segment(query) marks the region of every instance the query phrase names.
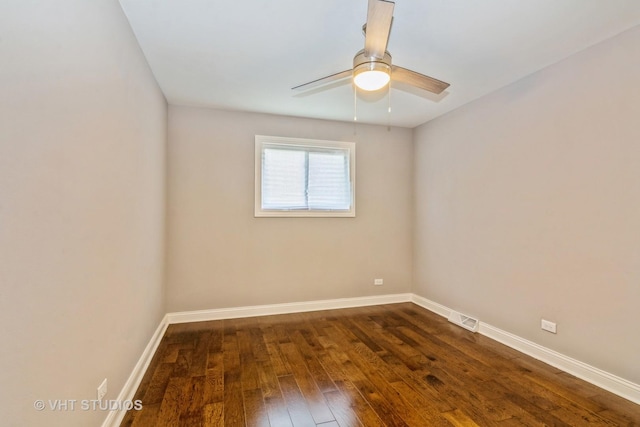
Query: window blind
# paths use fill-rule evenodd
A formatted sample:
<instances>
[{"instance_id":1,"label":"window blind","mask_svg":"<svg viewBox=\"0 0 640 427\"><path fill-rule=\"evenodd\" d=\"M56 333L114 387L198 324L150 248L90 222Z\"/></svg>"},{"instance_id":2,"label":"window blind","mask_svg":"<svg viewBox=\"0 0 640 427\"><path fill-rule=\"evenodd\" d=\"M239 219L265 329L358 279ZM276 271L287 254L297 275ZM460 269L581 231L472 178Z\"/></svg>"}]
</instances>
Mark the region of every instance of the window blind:
<instances>
[{"instance_id":1,"label":"window blind","mask_svg":"<svg viewBox=\"0 0 640 427\"><path fill-rule=\"evenodd\" d=\"M351 186L349 164L349 150L337 148L308 147L280 144L272 144L264 143L262 151L262 209L291 210L349 210L351 206Z\"/></svg>"}]
</instances>

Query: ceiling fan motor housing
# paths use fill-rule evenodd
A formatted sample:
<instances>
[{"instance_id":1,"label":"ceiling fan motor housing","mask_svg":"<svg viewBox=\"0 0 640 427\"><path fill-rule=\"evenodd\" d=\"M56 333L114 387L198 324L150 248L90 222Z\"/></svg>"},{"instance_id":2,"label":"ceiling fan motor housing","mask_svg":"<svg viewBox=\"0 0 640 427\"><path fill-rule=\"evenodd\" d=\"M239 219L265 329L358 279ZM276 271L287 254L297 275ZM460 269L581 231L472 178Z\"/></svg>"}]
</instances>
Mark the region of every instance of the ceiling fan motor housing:
<instances>
[{"instance_id":1,"label":"ceiling fan motor housing","mask_svg":"<svg viewBox=\"0 0 640 427\"><path fill-rule=\"evenodd\" d=\"M354 72L359 66L366 65L371 68L366 69L373 70L376 64L380 64L387 67L388 71L391 68L392 58L388 51L385 51L383 58L371 57L366 57L364 49L362 49L354 56L353 63L353 68Z\"/></svg>"}]
</instances>

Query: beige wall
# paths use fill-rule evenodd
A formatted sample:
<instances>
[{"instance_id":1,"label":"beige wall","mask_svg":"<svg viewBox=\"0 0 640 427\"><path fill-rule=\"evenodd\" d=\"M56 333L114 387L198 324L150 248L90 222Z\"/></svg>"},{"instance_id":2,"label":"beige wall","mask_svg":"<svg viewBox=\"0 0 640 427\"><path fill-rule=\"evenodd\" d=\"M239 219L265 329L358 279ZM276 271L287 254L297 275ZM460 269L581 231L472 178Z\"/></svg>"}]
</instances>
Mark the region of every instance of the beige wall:
<instances>
[{"instance_id":1,"label":"beige wall","mask_svg":"<svg viewBox=\"0 0 640 427\"><path fill-rule=\"evenodd\" d=\"M415 293L474 316L495 326L640 384L640 334L640 124L640 26L416 129L416 190ZM540 330L541 317L559 323L557 336Z\"/></svg>"},{"instance_id":2,"label":"beige wall","mask_svg":"<svg viewBox=\"0 0 640 427\"><path fill-rule=\"evenodd\" d=\"M207 309L409 292L412 280L412 130L359 125L354 136L354 124L297 118L171 106L169 110L168 235L167 302L168 311ZM356 218L254 218L254 134L357 142L357 183ZM373 286L373 278L384 278L384 286Z\"/></svg>"},{"instance_id":3,"label":"beige wall","mask_svg":"<svg viewBox=\"0 0 640 427\"><path fill-rule=\"evenodd\" d=\"M109 0L70 0L62 2L28 2L15 0L0 4L0 213L0 397L0 423L4 426L99 426L108 413L97 411L37 412L33 407L34 399L95 399L97 386L106 377L109 381L108 399L115 399L163 315L164 163L167 107L117 1Z\"/></svg>"}]
</instances>

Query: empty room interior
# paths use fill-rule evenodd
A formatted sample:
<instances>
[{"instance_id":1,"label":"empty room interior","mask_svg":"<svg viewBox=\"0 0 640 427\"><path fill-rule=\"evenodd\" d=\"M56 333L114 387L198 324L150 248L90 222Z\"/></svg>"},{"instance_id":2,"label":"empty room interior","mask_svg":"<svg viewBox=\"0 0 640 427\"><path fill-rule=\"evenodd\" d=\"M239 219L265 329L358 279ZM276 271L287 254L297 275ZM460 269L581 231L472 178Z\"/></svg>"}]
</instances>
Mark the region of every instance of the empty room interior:
<instances>
[{"instance_id":1,"label":"empty room interior","mask_svg":"<svg viewBox=\"0 0 640 427\"><path fill-rule=\"evenodd\" d=\"M32 1L0 1L0 316L3 322L0 379L0 424L8 426L407 426L640 425L640 2L635 0L413 1L404 0L248 1L94 0ZM361 86L373 74L383 79L378 89Z\"/></svg>"}]
</instances>

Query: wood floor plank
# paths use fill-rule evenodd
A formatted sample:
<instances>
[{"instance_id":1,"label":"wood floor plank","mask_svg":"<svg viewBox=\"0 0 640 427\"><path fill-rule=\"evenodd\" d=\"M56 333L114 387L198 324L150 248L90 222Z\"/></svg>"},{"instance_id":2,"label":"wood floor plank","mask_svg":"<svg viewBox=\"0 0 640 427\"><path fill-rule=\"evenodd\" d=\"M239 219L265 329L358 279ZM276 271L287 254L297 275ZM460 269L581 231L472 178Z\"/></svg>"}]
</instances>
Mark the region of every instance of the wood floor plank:
<instances>
[{"instance_id":1,"label":"wood floor plank","mask_svg":"<svg viewBox=\"0 0 640 427\"><path fill-rule=\"evenodd\" d=\"M461 411L457 409L444 413L443 414L454 426L459 427L481 427L465 414Z\"/></svg>"},{"instance_id":2,"label":"wood floor plank","mask_svg":"<svg viewBox=\"0 0 640 427\"><path fill-rule=\"evenodd\" d=\"M404 387L410 388L420 396L420 401L430 409L439 413L451 411L456 408L456 403L446 399L442 391L443 383L435 381L428 376L432 374L428 371L420 371L412 370L392 355L386 355L384 358L385 362L399 375L403 378Z\"/></svg>"},{"instance_id":3,"label":"wood floor plank","mask_svg":"<svg viewBox=\"0 0 640 427\"><path fill-rule=\"evenodd\" d=\"M202 417L202 409L204 405L205 392L204 391L206 384L206 377L204 376L192 377L190 380L185 386L185 393L188 393L189 399L188 405L184 405L181 410L180 417L182 424L186 424L185 420L197 420L199 424Z\"/></svg>"},{"instance_id":4,"label":"wood floor plank","mask_svg":"<svg viewBox=\"0 0 640 427\"><path fill-rule=\"evenodd\" d=\"M279 344L283 352L289 362L293 372L293 377L307 404L307 406L316 424L324 423L335 420L321 392L310 373L302 356L293 342Z\"/></svg>"},{"instance_id":5,"label":"wood floor plank","mask_svg":"<svg viewBox=\"0 0 640 427\"><path fill-rule=\"evenodd\" d=\"M542 410L533 402L527 398L522 396L524 394L515 392L507 395L507 399L515 405L523 410L523 415L519 416L518 413L511 418L518 419L523 422L533 419L535 420L537 425L541 424L546 425L562 427L571 425L562 419L556 417L553 413Z\"/></svg>"},{"instance_id":6,"label":"wood floor plank","mask_svg":"<svg viewBox=\"0 0 640 427\"><path fill-rule=\"evenodd\" d=\"M267 351L274 370L277 376L291 375L291 369L286 359L282 354L281 350L278 344L280 339L277 332L274 327L270 326L263 329L263 335Z\"/></svg>"},{"instance_id":7,"label":"wood floor plank","mask_svg":"<svg viewBox=\"0 0 640 427\"><path fill-rule=\"evenodd\" d=\"M180 377L175 377L170 379L159 410L155 425L159 427L180 425L180 416L182 409L189 404L188 395L184 392L190 382L190 378Z\"/></svg>"},{"instance_id":8,"label":"wood floor plank","mask_svg":"<svg viewBox=\"0 0 640 427\"><path fill-rule=\"evenodd\" d=\"M254 326L249 329L249 336L252 353L256 362L263 362L269 360L269 355L263 335L261 330L258 326Z\"/></svg>"},{"instance_id":9,"label":"wood floor plank","mask_svg":"<svg viewBox=\"0 0 640 427\"><path fill-rule=\"evenodd\" d=\"M617 424L613 421L602 418L598 415L590 412L574 404L569 404L550 412L555 416L564 420L567 420L568 424L575 426L576 425L582 425L606 427L616 426Z\"/></svg>"},{"instance_id":10,"label":"wood floor plank","mask_svg":"<svg viewBox=\"0 0 640 427\"><path fill-rule=\"evenodd\" d=\"M210 354L207 364L208 368L206 372L203 396L203 404L205 405L213 403L224 402L224 371L223 352L213 354Z\"/></svg>"},{"instance_id":11,"label":"wood floor plank","mask_svg":"<svg viewBox=\"0 0 640 427\"><path fill-rule=\"evenodd\" d=\"M223 349L224 334L224 330L222 322L220 322L212 326L211 333L209 341L208 351L209 355L221 353ZM206 366L209 368L209 365Z\"/></svg>"},{"instance_id":12,"label":"wood floor plank","mask_svg":"<svg viewBox=\"0 0 640 427\"><path fill-rule=\"evenodd\" d=\"M322 345L318 342L313 342L313 344L309 344L309 339L304 337L305 334L301 331L292 334L292 341L297 347L303 358L309 372L321 393L324 393L336 390L336 387L326 371L317 358L323 350Z\"/></svg>"},{"instance_id":13,"label":"wood floor plank","mask_svg":"<svg viewBox=\"0 0 640 427\"><path fill-rule=\"evenodd\" d=\"M640 426L640 405L629 405L628 402L605 390L600 389L598 394L590 398L605 409L598 414L605 418L609 419L621 426L629 426L636 425Z\"/></svg>"},{"instance_id":14,"label":"wood floor plank","mask_svg":"<svg viewBox=\"0 0 640 427\"><path fill-rule=\"evenodd\" d=\"M162 402L167 386L174 370L174 364L168 363L163 363L153 372L151 372L151 380L148 386L144 392L145 393L141 396L136 397L141 398L145 403L150 405Z\"/></svg>"},{"instance_id":15,"label":"wood floor plank","mask_svg":"<svg viewBox=\"0 0 640 427\"><path fill-rule=\"evenodd\" d=\"M223 351L224 377L224 388L223 392L224 398L224 420L225 426L245 426L244 405L242 390L242 378L239 350L235 327L226 327L224 332Z\"/></svg>"},{"instance_id":16,"label":"wood floor plank","mask_svg":"<svg viewBox=\"0 0 640 427\"><path fill-rule=\"evenodd\" d=\"M159 415L160 407L160 403L156 404L150 404L146 405L139 411L134 412L130 410L129 414L133 414L132 421L129 425L132 427L144 427L154 425ZM122 424L125 425L126 422L126 417Z\"/></svg>"},{"instance_id":17,"label":"wood floor plank","mask_svg":"<svg viewBox=\"0 0 640 427\"><path fill-rule=\"evenodd\" d=\"M189 367L189 376L193 377L200 376L204 376L206 372L210 339L213 333L206 331L199 334L193 351Z\"/></svg>"},{"instance_id":18,"label":"wood floor plank","mask_svg":"<svg viewBox=\"0 0 640 427\"><path fill-rule=\"evenodd\" d=\"M310 411L293 375L289 375L278 378L280 385L287 407L291 419L295 427L314 427L316 424Z\"/></svg>"},{"instance_id":19,"label":"wood floor plank","mask_svg":"<svg viewBox=\"0 0 640 427\"><path fill-rule=\"evenodd\" d=\"M224 427L224 407L222 402L218 402L205 405L203 409L203 425L209 427Z\"/></svg>"},{"instance_id":20,"label":"wood floor plank","mask_svg":"<svg viewBox=\"0 0 640 427\"><path fill-rule=\"evenodd\" d=\"M574 390L566 387L559 383L560 378L556 375L551 376L535 374L524 374L525 377L536 383L560 397L590 412L596 413L605 409L594 401ZM565 407L569 405L561 405Z\"/></svg>"},{"instance_id":21,"label":"wood floor plank","mask_svg":"<svg viewBox=\"0 0 640 427\"><path fill-rule=\"evenodd\" d=\"M363 426L356 413L351 406L349 399L340 391L336 390L325 393L324 395L333 414L334 414L338 426Z\"/></svg>"},{"instance_id":22,"label":"wood floor plank","mask_svg":"<svg viewBox=\"0 0 640 427\"><path fill-rule=\"evenodd\" d=\"M403 381L399 381L391 384L400 396L403 396L408 402L409 411L414 412L419 415L418 422L422 422L425 425L436 427L446 427L451 425L440 411L434 409L430 401L426 400L422 395L414 390ZM411 420L406 419L411 425Z\"/></svg>"},{"instance_id":23,"label":"wood floor plank","mask_svg":"<svg viewBox=\"0 0 640 427\"><path fill-rule=\"evenodd\" d=\"M327 350L337 351L337 345L324 335L320 340L325 351L319 353L319 358L320 362L336 386L340 393L331 392L327 393L329 405L339 403L343 405L348 402L361 423L366 427L375 427L384 425L379 417L367 401L350 381L348 376L341 367L341 363L336 358L331 356ZM337 417L336 412L331 408L333 413ZM335 419L340 422L338 418Z\"/></svg>"},{"instance_id":24,"label":"wood floor plank","mask_svg":"<svg viewBox=\"0 0 640 427\"><path fill-rule=\"evenodd\" d=\"M385 425L392 426L407 426L406 422L396 412L391 404L370 381L367 377L354 363L348 355L343 353L339 350L329 349L328 353L340 364L348 379L355 387L365 399Z\"/></svg>"},{"instance_id":25,"label":"wood floor plank","mask_svg":"<svg viewBox=\"0 0 640 427\"><path fill-rule=\"evenodd\" d=\"M640 406L489 339L456 326L441 317L410 303L335 310L169 325L133 398L142 400L142 410L128 412L120 425L129 427L148 426L373 427L402 426L420 427L483 426L640 426Z\"/></svg>"},{"instance_id":26,"label":"wood floor plank","mask_svg":"<svg viewBox=\"0 0 640 427\"><path fill-rule=\"evenodd\" d=\"M174 368L172 374L173 378L177 377L181 377L186 378L190 377L190 369L192 361L193 353L193 348L187 349L180 349L175 363L173 364Z\"/></svg>"},{"instance_id":27,"label":"wood floor plank","mask_svg":"<svg viewBox=\"0 0 640 427\"><path fill-rule=\"evenodd\" d=\"M257 388L243 391L246 425L250 427L270 427L269 418L265 407L261 390Z\"/></svg>"},{"instance_id":28,"label":"wood floor plank","mask_svg":"<svg viewBox=\"0 0 640 427\"><path fill-rule=\"evenodd\" d=\"M255 359L251 342L251 337L248 330L238 330L236 335L238 343L238 347L241 370L241 382L243 391L251 390L255 390L259 388L258 373Z\"/></svg>"},{"instance_id":29,"label":"wood floor plank","mask_svg":"<svg viewBox=\"0 0 640 427\"><path fill-rule=\"evenodd\" d=\"M386 426L379 413L374 410L370 403L364 397L353 383L349 382L342 383L337 383L337 387L345 398L349 400L353 409L364 426L369 427L373 427Z\"/></svg>"},{"instance_id":30,"label":"wood floor plank","mask_svg":"<svg viewBox=\"0 0 640 427\"><path fill-rule=\"evenodd\" d=\"M271 426L293 427L291 421L275 370L273 368L270 360L257 363L258 371L258 376L263 396L264 402L270 422Z\"/></svg>"}]
</instances>

